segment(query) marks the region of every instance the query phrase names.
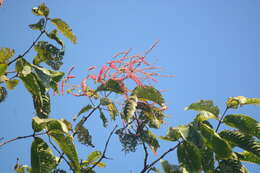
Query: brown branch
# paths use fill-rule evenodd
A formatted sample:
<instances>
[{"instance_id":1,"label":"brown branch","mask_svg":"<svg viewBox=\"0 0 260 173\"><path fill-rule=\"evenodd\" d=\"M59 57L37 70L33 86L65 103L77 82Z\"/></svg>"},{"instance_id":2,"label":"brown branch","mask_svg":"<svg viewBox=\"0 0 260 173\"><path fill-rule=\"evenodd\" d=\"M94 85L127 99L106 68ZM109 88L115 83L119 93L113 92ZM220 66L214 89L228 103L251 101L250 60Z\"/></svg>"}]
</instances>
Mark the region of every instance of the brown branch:
<instances>
[{"instance_id":1,"label":"brown branch","mask_svg":"<svg viewBox=\"0 0 260 173\"><path fill-rule=\"evenodd\" d=\"M0 147L4 146L5 145L14 141L27 138L39 136L46 134L47 134L47 132L44 132L36 134L34 133L30 135L23 136L19 136L14 138L1 143L0 142Z\"/></svg>"},{"instance_id":2,"label":"brown branch","mask_svg":"<svg viewBox=\"0 0 260 173\"><path fill-rule=\"evenodd\" d=\"M164 158L167 154L175 150L182 142L179 142L177 145L169 149L165 152L157 159L150 164L148 165L144 168L142 169L140 173L144 173L149 169L154 166L157 162Z\"/></svg>"},{"instance_id":3,"label":"brown branch","mask_svg":"<svg viewBox=\"0 0 260 173\"><path fill-rule=\"evenodd\" d=\"M97 166L104 158L108 158L105 156L107 149L108 145L111 138L118 126L117 124L110 133L110 134L106 142L105 147L103 151L102 156L100 158L90 169L91 170Z\"/></svg>"}]
</instances>

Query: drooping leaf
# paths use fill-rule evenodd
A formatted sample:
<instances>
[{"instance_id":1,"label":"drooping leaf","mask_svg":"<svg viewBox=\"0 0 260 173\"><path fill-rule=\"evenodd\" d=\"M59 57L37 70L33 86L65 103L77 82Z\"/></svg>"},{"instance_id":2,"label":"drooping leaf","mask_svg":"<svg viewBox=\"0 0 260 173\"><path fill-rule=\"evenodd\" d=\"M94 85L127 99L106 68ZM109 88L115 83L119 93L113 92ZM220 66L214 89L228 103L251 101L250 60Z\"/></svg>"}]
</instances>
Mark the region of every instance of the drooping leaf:
<instances>
[{"instance_id":1,"label":"drooping leaf","mask_svg":"<svg viewBox=\"0 0 260 173\"><path fill-rule=\"evenodd\" d=\"M152 149L152 150L156 152L157 150L160 146L158 141L156 135L149 130L144 130L143 132L142 130L141 136L142 140L149 145Z\"/></svg>"},{"instance_id":2,"label":"drooping leaf","mask_svg":"<svg viewBox=\"0 0 260 173\"><path fill-rule=\"evenodd\" d=\"M257 120L254 119L249 116L241 114L231 114L229 115L228 115L224 118L223 122L228 125L234 128L236 128L245 133L249 135L255 136L260 139L260 125Z\"/></svg>"},{"instance_id":3,"label":"drooping leaf","mask_svg":"<svg viewBox=\"0 0 260 173\"><path fill-rule=\"evenodd\" d=\"M112 120L115 120L116 116L119 114L117 108L115 104L111 101L107 106L109 113L110 116Z\"/></svg>"},{"instance_id":4,"label":"drooping leaf","mask_svg":"<svg viewBox=\"0 0 260 173\"><path fill-rule=\"evenodd\" d=\"M249 173L245 167L241 164L239 160L236 160L231 159L227 160L223 160L219 162L219 165L220 173Z\"/></svg>"},{"instance_id":5,"label":"drooping leaf","mask_svg":"<svg viewBox=\"0 0 260 173\"><path fill-rule=\"evenodd\" d=\"M53 130L48 133L54 140L58 145L59 147L65 154L68 158L70 161L70 163L75 173L80 173L80 166L77 152L74 145L72 136L69 135L65 135L64 132L63 132L59 130Z\"/></svg>"},{"instance_id":6,"label":"drooping leaf","mask_svg":"<svg viewBox=\"0 0 260 173\"><path fill-rule=\"evenodd\" d=\"M17 85L19 81L20 80L14 79L12 80L10 80L6 81L6 84L7 88L11 90L15 88Z\"/></svg>"},{"instance_id":7,"label":"drooping leaf","mask_svg":"<svg viewBox=\"0 0 260 173\"><path fill-rule=\"evenodd\" d=\"M59 69L63 63L62 61L63 59L64 54L64 50L63 49L59 49L53 45L45 41L39 41L34 47L34 48L37 53L36 57L34 58L33 63L36 65L38 65L43 62L50 66L53 70L59 70Z\"/></svg>"},{"instance_id":8,"label":"drooping leaf","mask_svg":"<svg viewBox=\"0 0 260 173\"><path fill-rule=\"evenodd\" d=\"M190 172L195 173L199 172L202 168L202 164L200 151L199 150L197 146L189 142L185 141L185 142L179 145L177 149L177 153L179 162Z\"/></svg>"},{"instance_id":9,"label":"drooping leaf","mask_svg":"<svg viewBox=\"0 0 260 173\"><path fill-rule=\"evenodd\" d=\"M5 87L1 87L0 85L0 103L5 100L6 96L7 96L7 91Z\"/></svg>"},{"instance_id":10,"label":"drooping leaf","mask_svg":"<svg viewBox=\"0 0 260 173\"><path fill-rule=\"evenodd\" d=\"M103 128L104 126L106 128L108 124L108 120L107 120L103 111L100 107L99 109L99 116L102 121L103 124Z\"/></svg>"},{"instance_id":11,"label":"drooping leaf","mask_svg":"<svg viewBox=\"0 0 260 173\"><path fill-rule=\"evenodd\" d=\"M78 140L81 144L88 146L94 147L94 145L92 143L92 137L89 132L88 129L83 126L83 122L82 120L77 124L75 129Z\"/></svg>"},{"instance_id":12,"label":"drooping leaf","mask_svg":"<svg viewBox=\"0 0 260 173\"><path fill-rule=\"evenodd\" d=\"M79 111L79 113L73 117L74 122L81 114L82 114L86 112L87 112L93 108L93 106L89 104L85 106Z\"/></svg>"},{"instance_id":13,"label":"drooping leaf","mask_svg":"<svg viewBox=\"0 0 260 173\"><path fill-rule=\"evenodd\" d=\"M164 100L163 96L161 94L158 90L151 86L138 86L132 91L133 95L136 95L139 100L148 101L152 101L160 105L160 106L164 106L165 101Z\"/></svg>"},{"instance_id":14,"label":"drooping leaf","mask_svg":"<svg viewBox=\"0 0 260 173\"><path fill-rule=\"evenodd\" d=\"M35 137L33 142L31 146L31 157L32 173L51 173L53 169L54 168L55 168L57 162L56 158L53 154L51 150L47 144L41 138Z\"/></svg>"},{"instance_id":15,"label":"drooping leaf","mask_svg":"<svg viewBox=\"0 0 260 173\"><path fill-rule=\"evenodd\" d=\"M232 153L232 149L230 145L223 139L211 128L205 124L201 124L200 126L200 130L203 137L204 137L205 143L207 146L208 147L215 152L218 157L224 159L230 158Z\"/></svg>"},{"instance_id":16,"label":"drooping leaf","mask_svg":"<svg viewBox=\"0 0 260 173\"><path fill-rule=\"evenodd\" d=\"M214 117L218 117L219 113L219 108L213 104L213 101L209 100L200 100L200 101L193 103L184 109L187 110L203 111L206 111L212 113L214 115L216 116Z\"/></svg>"},{"instance_id":17,"label":"drooping leaf","mask_svg":"<svg viewBox=\"0 0 260 173\"><path fill-rule=\"evenodd\" d=\"M58 30L55 29L51 31L52 32L47 33L47 36L51 39L56 41L57 43L63 47L64 47L64 43L63 42L58 36Z\"/></svg>"},{"instance_id":18,"label":"drooping leaf","mask_svg":"<svg viewBox=\"0 0 260 173\"><path fill-rule=\"evenodd\" d=\"M7 69L8 65L6 64L0 64L0 76L4 75Z\"/></svg>"},{"instance_id":19,"label":"drooping leaf","mask_svg":"<svg viewBox=\"0 0 260 173\"><path fill-rule=\"evenodd\" d=\"M55 19L51 19L51 21L64 36L71 40L71 42L75 44L77 42L77 38L76 37L73 33L71 27L70 29L69 25L59 18L53 18Z\"/></svg>"},{"instance_id":20,"label":"drooping leaf","mask_svg":"<svg viewBox=\"0 0 260 173\"><path fill-rule=\"evenodd\" d=\"M13 49L7 48L0 48L0 64L7 64L9 59L14 55L15 51Z\"/></svg>"},{"instance_id":21,"label":"drooping leaf","mask_svg":"<svg viewBox=\"0 0 260 173\"><path fill-rule=\"evenodd\" d=\"M124 109L122 114L121 115L122 119L126 121L127 122L133 117L136 110L137 104L138 99L137 98L134 94L133 96L130 96L126 101Z\"/></svg>"},{"instance_id":22,"label":"drooping leaf","mask_svg":"<svg viewBox=\"0 0 260 173\"><path fill-rule=\"evenodd\" d=\"M166 136L161 137L161 139L171 141L176 141L181 138L185 139L186 140L189 134L189 130L190 130L189 126L179 126L174 128L172 127L168 128L166 135Z\"/></svg>"},{"instance_id":23,"label":"drooping leaf","mask_svg":"<svg viewBox=\"0 0 260 173\"><path fill-rule=\"evenodd\" d=\"M236 109L241 106L249 104L259 105L260 103L260 99L258 98L249 98L242 96L238 96L236 97L232 97L228 98L228 99L226 103L227 107L230 108Z\"/></svg>"},{"instance_id":24,"label":"drooping leaf","mask_svg":"<svg viewBox=\"0 0 260 173\"><path fill-rule=\"evenodd\" d=\"M37 7L35 7L32 9L32 13L35 15L39 16L43 16L47 17L49 14L49 10L47 6L43 3L41 4Z\"/></svg>"},{"instance_id":25,"label":"drooping leaf","mask_svg":"<svg viewBox=\"0 0 260 173\"><path fill-rule=\"evenodd\" d=\"M43 30L44 24L45 24L45 20L46 19L42 18L35 24L30 24L29 27L33 30L39 30L39 31Z\"/></svg>"},{"instance_id":26,"label":"drooping leaf","mask_svg":"<svg viewBox=\"0 0 260 173\"><path fill-rule=\"evenodd\" d=\"M163 169L163 173L189 173L186 169L182 167L177 165L173 165L168 162L169 161L163 160L161 158L160 162Z\"/></svg>"},{"instance_id":27,"label":"drooping leaf","mask_svg":"<svg viewBox=\"0 0 260 173\"><path fill-rule=\"evenodd\" d=\"M121 81L117 81L115 80L109 79L109 80L105 82L106 83L100 85L96 90L95 92L105 91L109 91L119 94L123 94L124 92L124 88L123 88L121 83L119 82Z\"/></svg>"},{"instance_id":28,"label":"drooping leaf","mask_svg":"<svg viewBox=\"0 0 260 173\"><path fill-rule=\"evenodd\" d=\"M257 156L260 157L260 143L257 141L252 137L244 134L238 131L226 130L222 131L221 130L220 135L221 137L228 141L235 146L237 146L245 150L253 153Z\"/></svg>"},{"instance_id":29,"label":"drooping leaf","mask_svg":"<svg viewBox=\"0 0 260 173\"><path fill-rule=\"evenodd\" d=\"M247 151L243 151L245 152L236 153L237 156L239 160L244 162L248 162L260 165L260 157L259 157L252 153Z\"/></svg>"},{"instance_id":30,"label":"drooping leaf","mask_svg":"<svg viewBox=\"0 0 260 173\"><path fill-rule=\"evenodd\" d=\"M123 148L122 150L126 152L135 152L136 150L137 145L140 143L140 138L136 135L131 133L127 133L124 128L122 128L117 130L116 129L115 135L116 133L119 137L119 139L121 143Z\"/></svg>"},{"instance_id":31,"label":"drooping leaf","mask_svg":"<svg viewBox=\"0 0 260 173\"><path fill-rule=\"evenodd\" d=\"M45 94L37 95L33 95L33 99L34 107L36 111L38 117L43 118L48 118L49 113L50 115L51 109L50 97L48 93Z\"/></svg>"}]
</instances>

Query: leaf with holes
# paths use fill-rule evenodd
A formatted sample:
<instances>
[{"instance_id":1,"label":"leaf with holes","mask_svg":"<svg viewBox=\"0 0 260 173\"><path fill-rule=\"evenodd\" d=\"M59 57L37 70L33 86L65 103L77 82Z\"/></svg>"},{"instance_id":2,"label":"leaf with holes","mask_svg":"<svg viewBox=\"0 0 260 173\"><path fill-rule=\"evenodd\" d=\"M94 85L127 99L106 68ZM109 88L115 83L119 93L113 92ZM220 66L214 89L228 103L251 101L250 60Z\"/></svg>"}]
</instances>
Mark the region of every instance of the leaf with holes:
<instances>
[{"instance_id":1,"label":"leaf with holes","mask_svg":"<svg viewBox=\"0 0 260 173\"><path fill-rule=\"evenodd\" d=\"M32 173L51 173L52 171L55 167L57 162L56 158L53 154L47 143L44 142L41 138L35 137L33 142L31 146L31 157Z\"/></svg>"},{"instance_id":2,"label":"leaf with holes","mask_svg":"<svg viewBox=\"0 0 260 173\"><path fill-rule=\"evenodd\" d=\"M84 145L94 147L94 145L92 143L92 137L89 132L88 129L83 126L83 120L82 120L76 125L75 130L76 134L79 142Z\"/></svg>"},{"instance_id":3,"label":"leaf with holes","mask_svg":"<svg viewBox=\"0 0 260 173\"><path fill-rule=\"evenodd\" d=\"M70 29L69 25L59 18L53 18L55 19L51 19L51 21L57 28L62 34L75 44L77 42L77 38L76 37L73 33L71 27Z\"/></svg>"}]
</instances>

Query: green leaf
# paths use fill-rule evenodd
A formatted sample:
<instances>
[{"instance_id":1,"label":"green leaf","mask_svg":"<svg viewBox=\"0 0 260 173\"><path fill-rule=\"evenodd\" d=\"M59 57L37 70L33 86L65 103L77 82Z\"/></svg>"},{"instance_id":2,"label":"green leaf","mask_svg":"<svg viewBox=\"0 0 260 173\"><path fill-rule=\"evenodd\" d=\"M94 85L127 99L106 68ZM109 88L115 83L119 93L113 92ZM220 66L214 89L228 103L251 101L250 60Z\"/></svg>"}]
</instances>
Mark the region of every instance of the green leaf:
<instances>
[{"instance_id":1,"label":"green leaf","mask_svg":"<svg viewBox=\"0 0 260 173\"><path fill-rule=\"evenodd\" d=\"M260 103L260 99L258 98L249 98L242 96L238 96L236 97L232 97L228 98L228 99L226 103L227 107L230 108L236 109L241 106L249 104L259 105Z\"/></svg>"},{"instance_id":2,"label":"green leaf","mask_svg":"<svg viewBox=\"0 0 260 173\"><path fill-rule=\"evenodd\" d=\"M49 113L50 115L51 109L50 97L48 93L45 94L37 95L33 95L33 99L34 107L36 111L38 117L43 118L48 118Z\"/></svg>"},{"instance_id":3,"label":"green leaf","mask_svg":"<svg viewBox=\"0 0 260 173\"><path fill-rule=\"evenodd\" d=\"M102 121L103 124L103 128L104 126L106 128L108 124L108 120L106 118L102 109L103 108L99 108L99 116Z\"/></svg>"},{"instance_id":4,"label":"green leaf","mask_svg":"<svg viewBox=\"0 0 260 173\"><path fill-rule=\"evenodd\" d=\"M260 165L260 157L259 157L252 153L247 151L243 151L245 152L236 153L237 156L240 161L252 163Z\"/></svg>"},{"instance_id":5,"label":"green leaf","mask_svg":"<svg viewBox=\"0 0 260 173\"><path fill-rule=\"evenodd\" d=\"M50 119L42 119L38 117L33 117L32 120L32 127L35 132L38 132L43 130L44 129L48 130L46 131L58 130L63 132L64 133L68 133L68 127L66 123L63 122L67 120L62 119L60 120L54 119L48 118Z\"/></svg>"},{"instance_id":6,"label":"green leaf","mask_svg":"<svg viewBox=\"0 0 260 173\"><path fill-rule=\"evenodd\" d=\"M231 127L236 128L245 133L249 135L255 136L260 139L260 126L257 120L254 119L249 116L241 114L229 114L231 115L227 115L224 119L223 122Z\"/></svg>"},{"instance_id":7,"label":"green leaf","mask_svg":"<svg viewBox=\"0 0 260 173\"><path fill-rule=\"evenodd\" d=\"M119 139L123 147L123 151L128 152L135 152L136 150L137 145L141 142L140 139L140 137L136 135L131 133L126 133L128 132L124 129L126 128L119 128L121 129L116 130L115 135L116 133L119 137Z\"/></svg>"},{"instance_id":8,"label":"green leaf","mask_svg":"<svg viewBox=\"0 0 260 173\"><path fill-rule=\"evenodd\" d=\"M26 172L31 173L32 169L27 165L22 165L17 163L14 168L17 173L25 173Z\"/></svg>"},{"instance_id":9,"label":"green leaf","mask_svg":"<svg viewBox=\"0 0 260 173\"><path fill-rule=\"evenodd\" d=\"M7 64L9 59L14 55L15 51L13 49L7 48L0 48L0 64Z\"/></svg>"},{"instance_id":10,"label":"green leaf","mask_svg":"<svg viewBox=\"0 0 260 173\"><path fill-rule=\"evenodd\" d=\"M96 90L95 92L105 91L109 91L119 94L123 94L124 92L124 88L123 83L122 83L119 81L114 80L110 79L109 80L105 82L106 83L100 85Z\"/></svg>"},{"instance_id":11,"label":"green leaf","mask_svg":"<svg viewBox=\"0 0 260 173\"><path fill-rule=\"evenodd\" d=\"M245 167L241 164L239 160L236 160L231 159L227 160L223 160L219 162L219 168L221 173L249 173Z\"/></svg>"},{"instance_id":12,"label":"green leaf","mask_svg":"<svg viewBox=\"0 0 260 173\"><path fill-rule=\"evenodd\" d=\"M62 61L63 59L64 54L64 50L63 49L59 49L53 45L48 43L48 42L43 41L39 41L34 47L35 51L37 52L37 54L33 61L33 64L38 65L43 62L50 66L53 70L59 70L59 69L63 63Z\"/></svg>"},{"instance_id":13,"label":"green leaf","mask_svg":"<svg viewBox=\"0 0 260 173\"><path fill-rule=\"evenodd\" d=\"M118 114L118 111L116 106L111 100L110 104L107 105L107 106L109 113L110 116L112 120L116 120L115 119Z\"/></svg>"},{"instance_id":14,"label":"green leaf","mask_svg":"<svg viewBox=\"0 0 260 173\"><path fill-rule=\"evenodd\" d=\"M77 38L76 37L73 33L72 30L67 23L66 23L59 18L53 18L55 19L51 19L51 21L63 35L72 41L72 43L76 44L75 43L77 42Z\"/></svg>"},{"instance_id":15,"label":"green leaf","mask_svg":"<svg viewBox=\"0 0 260 173\"><path fill-rule=\"evenodd\" d=\"M82 114L86 112L87 112L93 108L93 106L89 104L85 106L79 111L79 113L73 117L74 122L81 114Z\"/></svg>"},{"instance_id":16,"label":"green leaf","mask_svg":"<svg viewBox=\"0 0 260 173\"><path fill-rule=\"evenodd\" d=\"M201 155L199 150L197 146L189 142L185 141L185 142L179 145L177 151L178 159L181 164L190 172L195 173L200 171L202 167Z\"/></svg>"},{"instance_id":17,"label":"green leaf","mask_svg":"<svg viewBox=\"0 0 260 173\"><path fill-rule=\"evenodd\" d=\"M225 130L221 132L220 131L220 136L228 141L235 146L237 146L245 150L253 153L257 156L260 157L260 143L256 141L253 137L246 135L238 131Z\"/></svg>"},{"instance_id":18,"label":"green leaf","mask_svg":"<svg viewBox=\"0 0 260 173\"><path fill-rule=\"evenodd\" d=\"M33 142L31 146L31 157L32 173L51 173L52 171L55 167L57 162L56 158L53 154L51 150L47 144L41 138L35 137Z\"/></svg>"},{"instance_id":19,"label":"green leaf","mask_svg":"<svg viewBox=\"0 0 260 173\"><path fill-rule=\"evenodd\" d=\"M202 158L201 157L202 163L202 167L205 173L213 173L214 168L214 164L215 160L214 159L214 155L213 151L208 148L203 147L205 148L200 148L200 151Z\"/></svg>"},{"instance_id":20,"label":"green leaf","mask_svg":"<svg viewBox=\"0 0 260 173\"><path fill-rule=\"evenodd\" d=\"M168 161L164 160L161 159L160 162L163 169L163 173L188 173L188 171L184 168L180 166L170 164Z\"/></svg>"},{"instance_id":21,"label":"green leaf","mask_svg":"<svg viewBox=\"0 0 260 173\"><path fill-rule=\"evenodd\" d=\"M200 100L200 101L193 103L184 109L187 110L203 111L206 111L212 113L214 115L216 116L214 117L218 117L219 113L219 108L216 106L214 106L213 101L209 100Z\"/></svg>"},{"instance_id":22,"label":"green leaf","mask_svg":"<svg viewBox=\"0 0 260 173\"><path fill-rule=\"evenodd\" d=\"M160 137L161 139L171 141L176 141L181 138L185 139L186 140L189 135L189 130L190 130L189 126L179 126L174 128L172 127L168 128L166 135L167 136Z\"/></svg>"},{"instance_id":23,"label":"green leaf","mask_svg":"<svg viewBox=\"0 0 260 173\"><path fill-rule=\"evenodd\" d=\"M161 94L158 90L151 86L138 86L132 91L133 95L136 95L139 100L148 101L152 101L160 105L160 106L164 106L165 101L164 100L163 96Z\"/></svg>"},{"instance_id":24,"label":"green leaf","mask_svg":"<svg viewBox=\"0 0 260 173\"><path fill-rule=\"evenodd\" d=\"M101 158L102 154L100 151L95 151L91 153L88 155L87 161L90 163L96 161L100 158Z\"/></svg>"},{"instance_id":25,"label":"green leaf","mask_svg":"<svg viewBox=\"0 0 260 173\"><path fill-rule=\"evenodd\" d=\"M58 130L52 130L52 131L48 133L54 140L58 145L62 151L63 152L64 152L66 156L67 156L71 163L70 163L75 173L80 173L80 166L77 152L74 145L72 136L68 135L64 135L64 133L62 131Z\"/></svg>"},{"instance_id":26,"label":"green leaf","mask_svg":"<svg viewBox=\"0 0 260 173\"><path fill-rule=\"evenodd\" d=\"M46 19L42 18L35 24L30 24L29 27L33 30L39 30L39 31L43 30L45 22L45 20Z\"/></svg>"},{"instance_id":27,"label":"green leaf","mask_svg":"<svg viewBox=\"0 0 260 173\"><path fill-rule=\"evenodd\" d=\"M83 126L83 122L85 121L82 120L77 124L75 129L78 140L81 144L88 146L94 147L94 145L92 143L92 137L89 132L88 129Z\"/></svg>"},{"instance_id":28,"label":"green leaf","mask_svg":"<svg viewBox=\"0 0 260 173\"><path fill-rule=\"evenodd\" d=\"M6 81L6 84L7 88L11 90L15 88L17 85L19 81L20 80L15 79L14 80L10 80Z\"/></svg>"},{"instance_id":29,"label":"green leaf","mask_svg":"<svg viewBox=\"0 0 260 173\"><path fill-rule=\"evenodd\" d=\"M64 47L64 43L63 42L58 36L58 30L55 29L51 31L52 32L47 33L47 36L51 39L56 41L57 43L63 47Z\"/></svg>"},{"instance_id":30,"label":"green leaf","mask_svg":"<svg viewBox=\"0 0 260 173\"><path fill-rule=\"evenodd\" d=\"M121 115L122 119L126 121L126 122L130 122L128 121L133 117L136 110L137 102L138 100L136 96L134 95L132 96L131 96L126 100L124 109L122 114Z\"/></svg>"},{"instance_id":31,"label":"green leaf","mask_svg":"<svg viewBox=\"0 0 260 173\"><path fill-rule=\"evenodd\" d=\"M4 101L7 95L7 91L5 87L1 87L0 85L0 103Z\"/></svg>"},{"instance_id":32,"label":"green leaf","mask_svg":"<svg viewBox=\"0 0 260 173\"><path fill-rule=\"evenodd\" d=\"M200 126L200 130L203 137L204 137L205 143L207 146L208 147L215 152L218 157L224 159L230 158L232 153L232 149L230 145L223 139L211 128L205 124L201 124Z\"/></svg>"},{"instance_id":33,"label":"green leaf","mask_svg":"<svg viewBox=\"0 0 260 173\"><path fill-rule=\"evenodd\" d=\"M8 66L7 64L0 64L0 76L5 74L6 71Z\"/></svg>"},{"instance_id":34,"label":"green leaf","mask_svg":"<svg viewBox=\"0 0 260 173\"><path fill-rule=\"evenodd\" d=\"M201 122L211 119L218 119L218 117L212 113L207 111L199 111L199 113L196 118L197 121Z\"/></svg>"},{"instance_id":35,"label":"green leaf","mask_svg":"<svg viewBox=\"0 0 260 173\"><path fill-rule=\"evenodd\" d=\"M152 150L156 152L157 150L160 146L158 141L156 135L149 130L144 130L143 132L142 130L141 136L142 140L149 145L152 149Z\"/></svg>"},{"instance_id":36,"label":"green leaf","mask_svg":"<svg viewBox=\"0 0 260 173\"><path fill-rule=\"evenodd\" d=\"M43 16L47 17L49 14L49 10L47 6L43 3L41 4L37 7L35 7L32 9L32 13L35 15L39 16Z\"/></svg>"}]
</instances>

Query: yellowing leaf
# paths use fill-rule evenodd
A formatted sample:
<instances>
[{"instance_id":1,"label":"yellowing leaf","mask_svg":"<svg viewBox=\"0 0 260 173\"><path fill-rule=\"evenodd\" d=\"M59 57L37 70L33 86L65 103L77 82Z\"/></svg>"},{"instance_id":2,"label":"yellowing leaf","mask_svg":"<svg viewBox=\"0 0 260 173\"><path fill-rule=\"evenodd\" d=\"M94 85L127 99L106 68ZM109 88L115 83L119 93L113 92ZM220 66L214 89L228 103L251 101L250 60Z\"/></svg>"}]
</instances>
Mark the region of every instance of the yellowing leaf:
<instances>
[{"instance_id":1,"label":"yellowing leaf","mask_svg":"<svg viewBox=\"0 0 260 173\"><path fill-rule=\"evenodd\" d=\"M77 42L77 38L76 37L73 33L71 27L70 29L69 25L59 18L53 18L55 19L51 19L51 21L63 35L69 39L75 44Z\"/></svg>"},{"instance_id":2,"label":"yellowing leaf","mask_svg":"<svg viewBox=\"0 0 260 173\"><path fill-rule=\"evenodd\" d=\"M236 97L232 97L228 98L228 99L226 103L227 107L230 108L236 109L241 106L249 104L253 104L258 105L260 104L260 98L249 98L242 96L238 96Z\"/></svg>"},{"instance_id":3,"label":"yellowing leaf","mask_svg":"<svg viewBox=\"0 0 260 173\"><path fill-rule=\"evenodd\" d=\"M0 76L5 74L7 67L8 67L7 64L0 64Z\"/></svg>"},{"instance_id":4,"label":"yellowing leaf","mask_svg":"<svg viewBox=\"0 0 260 173\"><path fill-rule=\"evenodd\" d=\"M7 48L0 48L0 64L5 64L8 62L8 58L9 60L14 54L15 53L13 49Z\"/></svg>"},{"instance_id":5,"label":"yellowing leaf","mask_svg":"<svg viewBox=\"0 0 260 173\"><path fill-rule=\"evenodd\" d=\"M16 87L19 81L20 80L15 79L13 80L9 80L6 82L7 88L12 90L13 89Z\"/></svg>"},{"instance_id":6,"label":"yellowing leaf","mask_svg":"<svg viewBox=\"0 0 260 173\"><path fill-rule=\"evenodd\" d=\"M49 10L47 6L43 3L41 4L37 7L35 7L32 9L32 13L35 15L39 16L43 16L47 17L49 14Z\"/></svg>"}]
</instances>

